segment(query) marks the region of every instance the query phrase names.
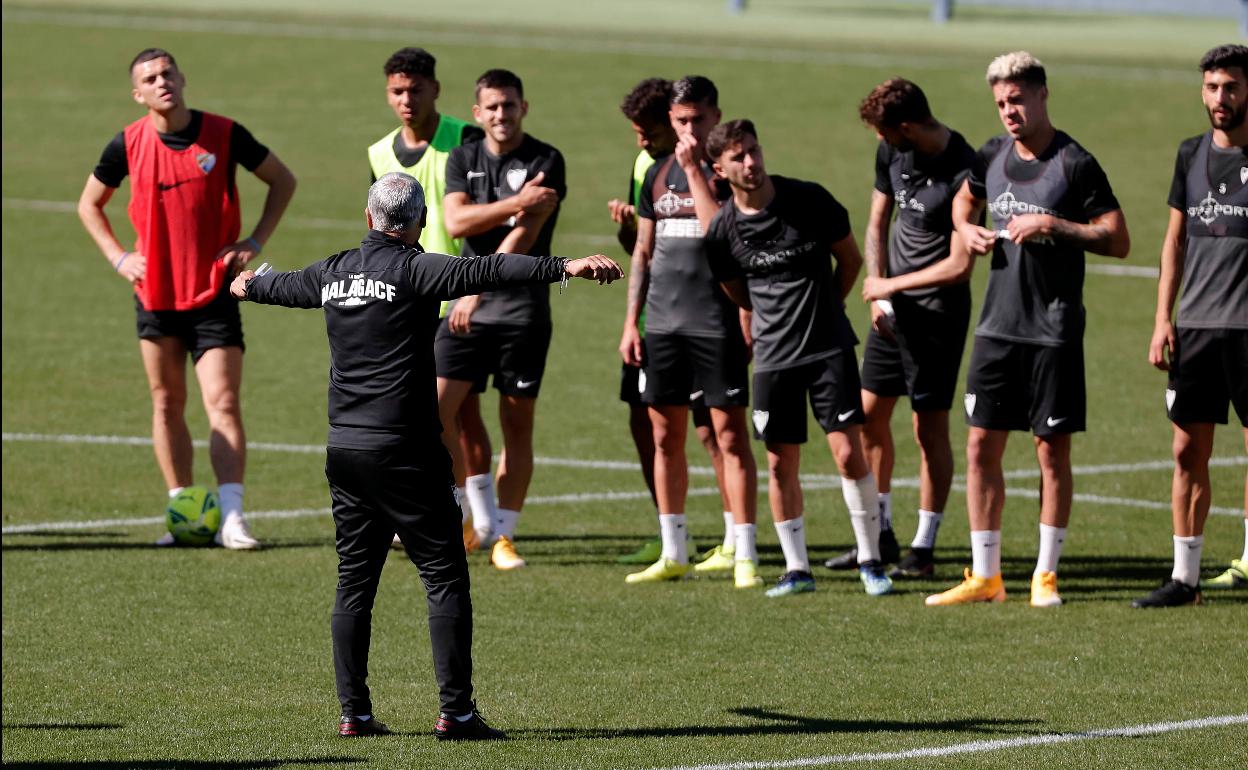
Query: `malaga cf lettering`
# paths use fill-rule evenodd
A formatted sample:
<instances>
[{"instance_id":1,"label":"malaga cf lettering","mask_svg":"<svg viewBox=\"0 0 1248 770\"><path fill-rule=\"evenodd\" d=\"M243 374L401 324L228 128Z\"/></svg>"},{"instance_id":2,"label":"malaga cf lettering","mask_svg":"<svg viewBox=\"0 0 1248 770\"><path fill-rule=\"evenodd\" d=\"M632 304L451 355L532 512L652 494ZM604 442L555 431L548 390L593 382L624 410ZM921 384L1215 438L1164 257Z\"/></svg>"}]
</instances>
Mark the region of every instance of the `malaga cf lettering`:
<instances>
[{"instance_id":1,"label":"malaga cf lettering","mask_svg":"<svg viewBox=\"0 0 1248 770\"><path fill-rule=\"evenodd\" d=\"M389 302L393 302L396 290L393 285L356 275L348 279L342 279L323 285L322 290L322 305L337 299L356 300L348 304L363 304L368 299L383 299Z\"/></svg>"}]
</instances>

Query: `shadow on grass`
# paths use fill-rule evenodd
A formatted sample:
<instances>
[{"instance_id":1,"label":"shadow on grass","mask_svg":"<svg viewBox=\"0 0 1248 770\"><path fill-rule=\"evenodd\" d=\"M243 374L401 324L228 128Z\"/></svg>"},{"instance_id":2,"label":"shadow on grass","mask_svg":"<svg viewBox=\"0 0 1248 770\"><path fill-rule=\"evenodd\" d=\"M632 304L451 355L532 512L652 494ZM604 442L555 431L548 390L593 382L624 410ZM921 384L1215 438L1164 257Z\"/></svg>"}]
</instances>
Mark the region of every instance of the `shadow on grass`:
<instances>
[{"instance_id":1,"label":"shadow on grass","mask_svg":"<svg viewBox=\"0 0 1248 770\"><path fill-rule=\"evenodd\" d=\"M741 707L728 710L730 714L757 720L756 724L699 725L631 728L536 728L507 730L510 737L559 741L572 740L650 738L742 737L756 736L866 733L880 731L905 732L967 732L989 734L1037 733L1042 731L1043 723L1033 719L970 718L966 719L917 721L819 718L783 713L755 707Z\"/></svg>"},{"instance_id":2,"label":"shadow on grass","mask_svg":"<svg viewBox=\"0 0 1248 770\"><path fill-rule=\"evenodd\" d=\"M2 726L4 730L15 729L38 730L97 731L122 729L125 725L114 723L4 723Z\"/></svg>"},{"instance_id":3,"label":"shadow on grass","mask_svg":"<svg viewBox=\"0 0 1248 770\"><path fill-rule=\"evenodd\" d=\"M330 766L360 764L365 763L364 759L354 757L306 758L294 758L259 760L232 760L226 761L173 759L133 760L81 760L6 762L4 766L18 770L45 770L81 768L85 770L259 770L286 767L293 764Z\"/></svg>"},{"instance_id":4,"label":"shadow on grass","mask_svg":"<svg viewBox=\"0 0 1248 770\"><path fill-rule=\"evenodd\" d=\"M193 553L217 550L213 547L202 546L160 547L151 542L87 542L25 543L16 544L4 543L0 548L2 552L53 552L60 551L75 552L86 551L143 550L176 553ZM264 541L261 551L276 550L326 548L332 549L334 545L332 538L311 540Z\"/></svg>"}]
</instances>

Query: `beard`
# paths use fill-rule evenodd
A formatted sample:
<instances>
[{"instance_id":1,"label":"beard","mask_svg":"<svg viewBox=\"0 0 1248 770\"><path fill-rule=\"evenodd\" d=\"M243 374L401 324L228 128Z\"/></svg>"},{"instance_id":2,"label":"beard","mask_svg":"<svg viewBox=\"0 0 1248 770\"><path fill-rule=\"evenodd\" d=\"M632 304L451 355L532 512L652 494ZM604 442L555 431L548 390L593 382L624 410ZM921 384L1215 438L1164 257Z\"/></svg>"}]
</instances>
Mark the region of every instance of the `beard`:
<instances>
[{"instance_id":1,"label":"beard","mask_svg":"<svg viewBox=\"0 0 1248 770\"><path fill-rule=\"evenodd\" d=\"M1244 123L1245 118L1248 113L1248 103L1240 105L1238 109L1228 108L1231 114L1227 117L1222 119L1215 117L1213 110L1206 108L1210 123L1213 128L1224 131L1230 131L1235 129Z\"/></svg>"}]
</instances>

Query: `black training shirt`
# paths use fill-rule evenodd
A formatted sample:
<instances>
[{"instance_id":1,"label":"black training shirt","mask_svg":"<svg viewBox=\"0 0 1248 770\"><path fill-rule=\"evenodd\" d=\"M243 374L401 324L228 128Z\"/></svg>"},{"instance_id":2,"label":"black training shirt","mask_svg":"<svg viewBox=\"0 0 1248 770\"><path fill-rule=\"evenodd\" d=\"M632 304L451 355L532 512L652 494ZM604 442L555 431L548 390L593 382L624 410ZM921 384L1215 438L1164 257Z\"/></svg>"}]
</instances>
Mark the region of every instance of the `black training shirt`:
<instances>
[{"instance_id":1,"label":"black training shirt","mask_svg":"<svg viewBox=\"0 0 1248 770\"><path fill-rule=\"evenodd\" d=\"M254 302L300 308L323 308L330 348L328 446L366 451L402 444L439 447L442 428L438 416L433 342L441 300L508 287L555 282L564 276L564 259L500 253L469 259L427 252L380 232L370 231L359 248L341 252L300 270L256 277L248 282L247 299Z\"/></svg>"}]
</instances>

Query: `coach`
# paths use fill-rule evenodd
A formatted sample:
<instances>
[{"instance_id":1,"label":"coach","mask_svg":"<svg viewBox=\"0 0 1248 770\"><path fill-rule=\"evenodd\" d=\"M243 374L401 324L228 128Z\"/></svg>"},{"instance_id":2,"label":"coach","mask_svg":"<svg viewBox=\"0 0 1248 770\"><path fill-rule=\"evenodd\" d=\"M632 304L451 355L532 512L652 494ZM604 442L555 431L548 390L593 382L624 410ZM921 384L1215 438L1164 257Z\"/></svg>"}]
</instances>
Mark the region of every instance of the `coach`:
<instances>
[{"instance_id":1,"label":"coach","mask_svg":"<svg viewBox=\"0 0 1248 770\"><path fill-rule=\"evenodd\" d=\"M426 588L435 673L440 688L441 712L434 734L442 740L499 739L502 733L489 727L475 710L471 680L472 615L468 567L461 538L461 513L454 494L450 457L443 445L437 408L433 347L434 326L442 300L489 290L557 281L567 276L592 278L606 284L623 275L615 262L598 255L575 260L503 253L468 259L423 252L418 243L426 218L425 194L418 181L403 173L386 173L370 187L366 217L370 230L359 248L343 251L302 270L261 276L246 270L230 286L235 298L296 308L324 308L330 348L329 429L326 467L336 528L339 577L332 627L337 688L343 711L338 734L347 737L388 734L389 730L374 718L366 682L372 607L390 543L397 531Z\"/></svg>"}]
</instances>

